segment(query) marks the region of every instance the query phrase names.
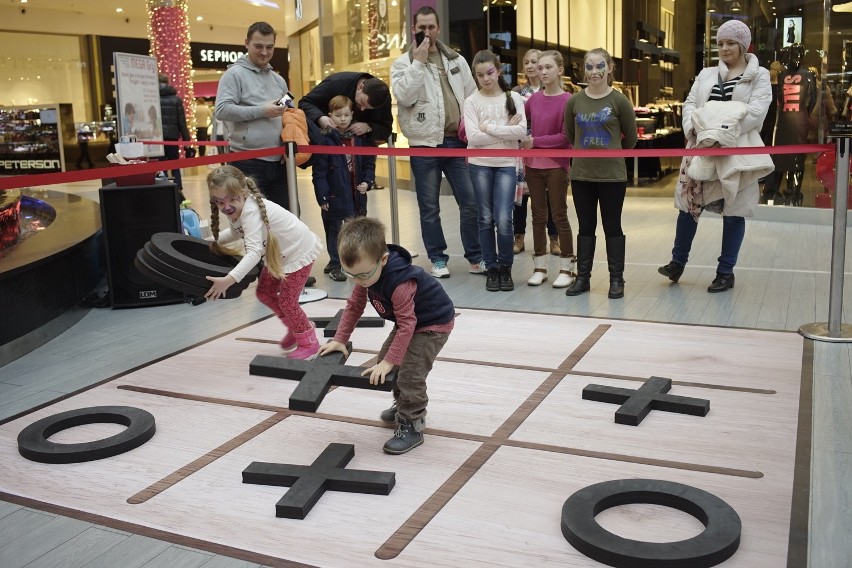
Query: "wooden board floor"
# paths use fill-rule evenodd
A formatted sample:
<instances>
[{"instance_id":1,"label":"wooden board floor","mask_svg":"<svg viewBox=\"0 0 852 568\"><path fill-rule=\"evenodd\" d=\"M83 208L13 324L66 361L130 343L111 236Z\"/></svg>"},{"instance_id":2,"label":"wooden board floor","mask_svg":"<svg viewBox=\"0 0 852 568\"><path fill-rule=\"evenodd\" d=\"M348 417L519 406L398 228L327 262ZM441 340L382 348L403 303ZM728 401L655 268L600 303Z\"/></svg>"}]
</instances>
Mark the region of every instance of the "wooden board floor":
<instances>
[{"instance_id":1,"label":"wooden board floor","mask_svg":"<svg viewBox=\"0 0 852 568\"><path fill-rule=\"evenodd\" d=\"M721 566L775 567L787 565L792 520L803 513L794 493L797 446L804 439L809 460L810 423L798 424L803 351L803 339L790 333L467 309L458 309L457 326L430 375L426 444L403 456L386 456L380 448L393 431L377 417L390 401L388 392L340 388L331 391L315 414L288 411L287 402L296 382L248 375L248 364L256 354L276 354L283 327L270 318L154 363L0 425L0 499L110 527L271 566L527 566L531 565L600 566L571 547L560 533L561 504L574 492L596 482L624 478L655 478L688 484L720 496L738 512L744 525L740 550ZM27 461L17 453L16 437L22 428L40 418L66 410L103 404L137 406L155 414L158 434L146 444L121 456L82 464L50 465ZM388 496L327 492L304 520L276 519L274 505L287 489L241 483L241 472L253 461L310 464L329 443L354 443L356 453L348 468L396 472L396 486ZM635 388L651 375L672 378L672 394L710 399L711 411L705 418L652 411L639 427L614 424L616 405L582 400L579 392L589 383ZM692 537L703 527L686 514L659 506L633 505L614 508L597 517L608 530L629 538L668 541ZM388 330L356 329L351 365L372 360ZM93 440L120 430L118 426L94 425L70 429L51 438L61 442ZM304 306L311 316L333 315L345 302L331 299ZM808 544L792 538L792 548Z\"/></svg>"}]
</instances>

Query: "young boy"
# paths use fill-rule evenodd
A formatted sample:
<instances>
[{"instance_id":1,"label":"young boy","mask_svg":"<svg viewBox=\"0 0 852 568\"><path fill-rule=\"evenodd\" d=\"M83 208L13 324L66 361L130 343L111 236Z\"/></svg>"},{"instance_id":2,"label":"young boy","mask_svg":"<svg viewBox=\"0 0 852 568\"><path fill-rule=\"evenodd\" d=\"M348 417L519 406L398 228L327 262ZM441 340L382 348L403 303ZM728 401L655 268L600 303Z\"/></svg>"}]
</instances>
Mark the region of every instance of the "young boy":
<instances>
[{"instance_id":1,"label":"young boy","mask_svg":"<svg viewBox=\"0 0 852 568\"><path fill-rule=\"evenodd\" d=\"M371 384L383 383L388 372L397 367L397 378L393 388L394 404L381 413L381 420L397 424L394 436L383 445L384 452L391 454L403 454L422 444L428 398L426 379L435 359L447 340L454 325L454 305L440 284L422 268L411 264L411 254L400 246L385 244L385 226L377 219L362 217L348 222L341 229L338 240L339 254L344 274L356 282L333 340L321 347L319 355L334 351L346 352L345 346L368 301L374 306L380 316L396 324L377 355L378 363L361 374L369 376Z\"/></svg>"},{"instance_id":2,"label":"young boy","mask_svg":"<svg viewBox=\"0 0 852 568\"><path fill-rule=\"evenodd\" d=\"M321 214L325 231L330 261L323 271L336 281L346 281L345 277L341 270L337 243L339 231L345 219L366 215L367 198L365 193L374 185L376 156L333 155L315 154L312 173L314 187L317 200L322 210ZM335 96L329 102L329 115L336 128L324 133L322 144L332 146L361 146L374 145L362 136L357 136L348 130L353 118L353 102L346 96Z\"/></svg>"}]
</instances>

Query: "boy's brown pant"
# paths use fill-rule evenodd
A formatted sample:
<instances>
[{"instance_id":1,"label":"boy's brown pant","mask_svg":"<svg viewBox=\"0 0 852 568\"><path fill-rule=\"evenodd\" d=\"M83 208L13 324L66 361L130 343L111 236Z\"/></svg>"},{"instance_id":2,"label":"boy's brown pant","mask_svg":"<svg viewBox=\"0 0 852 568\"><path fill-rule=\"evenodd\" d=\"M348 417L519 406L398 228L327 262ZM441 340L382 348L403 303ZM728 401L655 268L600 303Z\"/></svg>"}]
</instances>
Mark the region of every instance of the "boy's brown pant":
<instances>
[{"instance_id":1,"label":"boy's brown pant","mask_svg":"<svg viewBox=\"0 0 852 568\"><path fill-rule=\"evenodd\" d=\"M425 427L426 409L428 402L426 378L431 370L434 362L449 337L449 333L440 333L432 331L414 333L402 363L397 369L397 377L393 387L393 394L399 416L413 424L415 431L422 431ZM395 337L397 330L396 325L384 343L378 355L379 362L383 359Z\"/></svg>"}]
</instances>

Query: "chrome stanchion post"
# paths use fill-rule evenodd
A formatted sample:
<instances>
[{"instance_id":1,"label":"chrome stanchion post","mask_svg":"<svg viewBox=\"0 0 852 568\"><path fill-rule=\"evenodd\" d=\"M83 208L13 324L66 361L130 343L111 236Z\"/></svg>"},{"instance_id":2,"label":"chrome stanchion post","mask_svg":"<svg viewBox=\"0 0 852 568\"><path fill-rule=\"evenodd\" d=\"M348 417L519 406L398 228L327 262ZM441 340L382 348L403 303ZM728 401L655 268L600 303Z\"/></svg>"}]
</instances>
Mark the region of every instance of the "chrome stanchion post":
<instances>
[{"instance_id":1,"label":"chrome stanchion post","mask_svg":"<svg viewBox=\"0 0 852 568\"><path fill-rule=\"evenodd\" d=\"M288 183L288 193L290 208L290 212L299 217L300 215L300 209L298 193L295 158L296 150L296 143L292 141L285 142L286 152L286 167Z\"/></svg>"},{"instance_id":2,"label":"chrome stanchion post","mask_svg":"<svg viewBox=\"0 0 852 568\"><path fill-rule=\"evenodd\" d=\"M389 181L388 183L389 191L391 222L391 242L398 244L400 239L399 230L398 195L397 194L397 176L395 156L389 154L388 159L388 171ZM392 132L387 141L388 148L395 148L396 133Z\"/></svg>"},{"instance_id":3,"label":"chrome stanchion post","mask_svg":"<svg viewBox=\"0 0 852 568\"><path fill-rule=\"evenodd\" d=\"M291 140L284 143L286 148L286 165L288 184L289 209L295 216L300 217L300 209L298 193L295 156L297 144ZM326 291L315 287L304 287L299 298L299 303L302 304L317 301L325 298L329 295Z\"/></svg>"},{"instance_id":4,"label":"chrome stanchion post","mask_svg":"<svg viewBox=\"0 0 852 568\"><path fill-rule=\"evenodd\" d=\"M836 142L836 176L834 198L834 208L828 322L807 324L800 327L799 332L805 337L816 340L838 342L852 342L852 326L842 323L842 309L845 262L848 194L849 178L850 142L852 142L852 123L835 122L830 125L829 134Z\"/></svg>"},{"instance_id":5,"label":"chrome stanchion post","mask_svg":"<svg viewBox=\"0 0 852 568\"><path fill-rule=\"evenodd\" d=\"M400 244L399 223L399 210L397 180L397 173L395 156L389 154L388 159L388 169L389 181L388 185L390 196L391 230L391 243ZM395 148L397 134L393 131L387 142L388 148ZM418 256L419 253L406 247L413 258Z\"/></svg>"}]
</instances>

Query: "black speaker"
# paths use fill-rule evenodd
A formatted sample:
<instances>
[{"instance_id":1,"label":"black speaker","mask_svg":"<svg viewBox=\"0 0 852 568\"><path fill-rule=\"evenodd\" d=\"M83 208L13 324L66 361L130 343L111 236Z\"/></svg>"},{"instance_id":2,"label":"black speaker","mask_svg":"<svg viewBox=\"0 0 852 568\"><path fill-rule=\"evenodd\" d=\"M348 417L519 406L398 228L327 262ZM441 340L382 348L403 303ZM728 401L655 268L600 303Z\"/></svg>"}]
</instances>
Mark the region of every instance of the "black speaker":
<instances>
[{"instance_id":1,"label":"black speaker","mask_svg":"<svg viewBox=\"0 0 852 568\"><path fill-rule=\"evenodd\" d=\"M178 303L184 300L183 293L156 283L141 273L134 265L136 254L155 233L162 232L182 233L179 192L174 184L165 182L151 185L118 187L114 184L106 185L99 190L102 223L107 260L107 271L111 304L113 308L146 306Z\"/></svg>"}]
</instances>

